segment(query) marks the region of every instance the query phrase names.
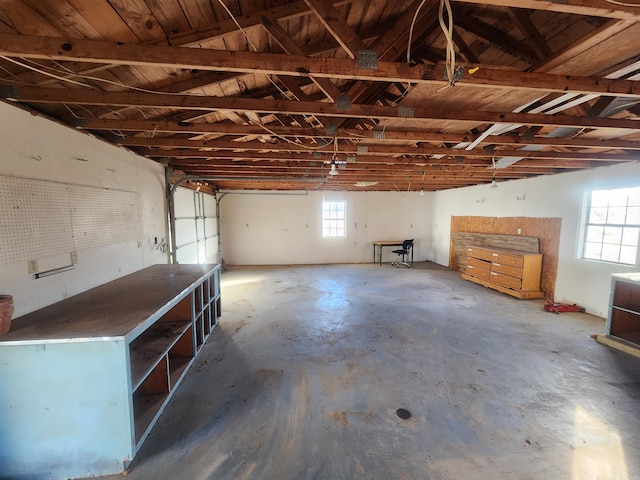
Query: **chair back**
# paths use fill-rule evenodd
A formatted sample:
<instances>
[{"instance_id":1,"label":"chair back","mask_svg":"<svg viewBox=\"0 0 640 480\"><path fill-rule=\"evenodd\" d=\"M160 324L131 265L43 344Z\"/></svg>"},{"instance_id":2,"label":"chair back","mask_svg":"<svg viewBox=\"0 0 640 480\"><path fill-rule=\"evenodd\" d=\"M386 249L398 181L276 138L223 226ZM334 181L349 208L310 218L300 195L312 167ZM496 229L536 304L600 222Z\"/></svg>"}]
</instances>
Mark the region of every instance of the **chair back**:
<instances>
[{"instance_id":1,"label":"chair back","mask_svg":"<svg viewBox=\"0 0 640 480\"><path fill-rule=\"evenodd\" d=\"M412 248L414 239L407 239L409 240L404 240L402 245L402 249L407 251L411 249Z\"/></svg>"}]
</instances>

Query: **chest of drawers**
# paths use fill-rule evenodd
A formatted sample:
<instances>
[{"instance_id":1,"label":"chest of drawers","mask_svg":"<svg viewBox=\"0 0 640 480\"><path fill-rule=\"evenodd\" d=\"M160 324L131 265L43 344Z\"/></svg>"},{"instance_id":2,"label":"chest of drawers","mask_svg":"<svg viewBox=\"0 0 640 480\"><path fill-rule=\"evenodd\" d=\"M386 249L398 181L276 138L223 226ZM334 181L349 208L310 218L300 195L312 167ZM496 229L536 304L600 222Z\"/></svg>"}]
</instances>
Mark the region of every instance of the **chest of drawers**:
<instances>
[{"instance_id":1,"label":"chest of drawers","mask_svg":"<svg viewBox=\"0 0 640 480\"><path fill-rule=\"evenodd\" d=\"M543 298L545 293L540 290L540 281L542 265L542 254L498 249L484 247L468 246L467 251L467 257L465 273L461 276L465 279L522 299L531 298Z\"/></svg>"}]
</instances>

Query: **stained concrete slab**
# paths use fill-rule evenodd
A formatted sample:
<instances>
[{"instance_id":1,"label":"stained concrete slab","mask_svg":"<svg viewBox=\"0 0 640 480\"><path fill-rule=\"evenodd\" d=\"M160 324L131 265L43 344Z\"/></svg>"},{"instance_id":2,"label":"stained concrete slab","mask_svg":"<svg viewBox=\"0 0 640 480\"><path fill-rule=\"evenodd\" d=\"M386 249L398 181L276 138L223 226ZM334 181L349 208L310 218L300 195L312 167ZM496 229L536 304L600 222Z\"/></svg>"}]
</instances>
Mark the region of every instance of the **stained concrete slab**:
<instances>
[{"instance_id":1,"label":"stained concrete slab","mask_svg":"<svg viewBox=\"0 0 640 480\"><path fill-rule=\"evenodd\" d=\"M349 265L233 268L222 275L223 318L130 467L127 479L474 479L640 479L640 360L600 345L588 335L604 332L604 319L577 313L553 314L542 311L543 300L518 300L460 279L459 273L422 261L412 269L372 265ZM409 411L412 417L403 420L395 413L400 407Z\"/></svg>"}]
</instances>

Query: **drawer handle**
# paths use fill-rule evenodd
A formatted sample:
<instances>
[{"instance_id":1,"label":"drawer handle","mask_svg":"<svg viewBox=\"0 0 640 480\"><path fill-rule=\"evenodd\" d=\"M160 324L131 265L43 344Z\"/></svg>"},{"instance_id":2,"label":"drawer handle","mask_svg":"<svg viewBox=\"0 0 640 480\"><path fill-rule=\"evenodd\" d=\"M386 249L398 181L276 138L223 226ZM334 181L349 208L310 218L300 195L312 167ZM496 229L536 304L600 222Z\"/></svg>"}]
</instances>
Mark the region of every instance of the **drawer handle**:
<instances>
[{"instance_id":1,"label":"drawer handle","mask_svg":"<svg viewBox=\"0 0 640 480\"><path fill-rule=\"evenodd\" d=\"M468 270L469 269L473 269L474 267L470 265L467 265Z\"/></svg>"},{"instance_id":2,"label":"drawer handle","mask_svg":"<svg viewBox=\"0 0 640 480\"><path fill-rule=\"evenodd\" d=\"M490 272L491 275L497 276L498 274L494 272Z\"/></svg>"},{"instance_id":3,"label":"drawer handle","mask_svg":"<svg viewBox=\"0 0 640 480\"><path fill-rule=\"evenodd\" d=\"M496 266L500 267L502 265L498 263L493 263L494 266Z\"/></svg>"},{"instance_id":4,"label":"drawer handle","mask_svg":"<svg viewBox=\"0 0 640 480\"><path fill-rule=\"evenodd\" d=\"M492 253L492 256L497 257L500 255L497 253Z\"/></svg>"}]
</instances>

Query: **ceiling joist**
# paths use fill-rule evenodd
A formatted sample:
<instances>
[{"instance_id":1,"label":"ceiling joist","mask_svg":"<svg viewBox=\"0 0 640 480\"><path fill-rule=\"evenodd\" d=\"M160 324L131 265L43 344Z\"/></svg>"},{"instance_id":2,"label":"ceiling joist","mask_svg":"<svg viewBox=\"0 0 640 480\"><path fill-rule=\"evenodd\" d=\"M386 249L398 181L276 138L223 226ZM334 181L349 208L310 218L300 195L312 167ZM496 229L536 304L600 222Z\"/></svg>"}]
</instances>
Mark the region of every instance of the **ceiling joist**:
<instances>
[{"instance_id":1,"label":"ceiling joist","mask_svg":"<svg viewBox=\"0 0 640 480\"><path fill-rule=\"evenodd\" d=\"M66 61L78 61L124 65L137 65L218 71L271 74L310 77L318 77L368 81L400 82L441 86L448 84L444 65L411 65L393 62L378 62L376 70L360 68L357 60L332 58L315 58L293 55L271 54L160 46L146 46L78 39L0 34L0 56ZM459 67L460 78L455 81L457 86L505 87L550 92L570 92L640 98L640 82L627 80L584 77L515 71L470 65Z\"/></svg>"},{"instance_id":2,"label":"ceiling joist","mask_svg":"<svg viewBox=\"0 0 640 480\"><path fill-rule=\"evenodd\" d=\"M137 92L111 92L81 89L69 90L28 87L0 86L0 97L16 101L47 104L101 105L146 107L153 108L171 108L183 110L196 110L262 112L315 115L343 118L369 118L389 120L403 118L430 120L444 120L456 122L499 123L564 126L580 128L610 128L640 130L640 120L582 117L566 115L558 115L472 111L439 110L422 107L414 108L350 104L342 110L339 104L316 102L306 102L264 99L238 98L223 98L187 95L172 95Z\"/></svg>"}]
</instances>

